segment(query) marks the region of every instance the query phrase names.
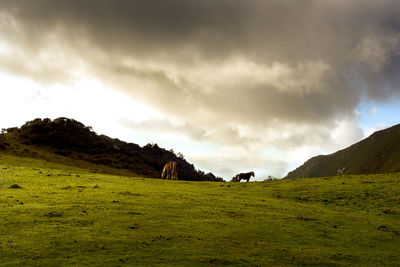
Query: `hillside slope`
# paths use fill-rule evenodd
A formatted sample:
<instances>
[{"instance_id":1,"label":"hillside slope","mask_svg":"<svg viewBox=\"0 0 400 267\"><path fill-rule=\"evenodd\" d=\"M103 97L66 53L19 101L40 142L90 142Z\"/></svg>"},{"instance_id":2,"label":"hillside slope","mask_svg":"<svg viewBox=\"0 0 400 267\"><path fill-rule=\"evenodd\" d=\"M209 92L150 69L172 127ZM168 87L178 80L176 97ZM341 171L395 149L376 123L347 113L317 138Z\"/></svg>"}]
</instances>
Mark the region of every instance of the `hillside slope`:
<instances>
[{"instance_id":1,"label":"hillside slope","mask_svg":"<svg viewBox=\"0 0 400 267\"><path fill-rule=\"evenodd\" d=\"M310 159L301 166L289 173L285 178L295 178L316 177L331 176L345 174L367 174L400 172L400 124L390 128L376 132L369 137L345 149L329 155L321 155Z\"/></svg>"},{"instance_id":2,"label":"hillside slope","mask_svg":"<svg viewBox=\"0 0 400 267\"><path fill-rule=\"evenodd\" d=\"M63 157L67 159L84 161L100 165L119 170L125 170L133 174L149 177L159 178L165 163L169 161L176 161L179 167L178 172L179 179L186 180L209 181L222 181L222 178L215 177L212 173L205 174L203 171L196 170L194 166L186 161L182 156L178 157L173 151L169 151L159 147L157 144L149 144L143 147L133 143L129 143L103 135L99 135L92 131L92 128L84 125L76 120L64 118L59 118L54 120L46 119L37 119L28 122L19 128L15 127L13 128L3 129L0 139L0 150L4 150L18 155L45 158L52 161L57 158Z\"/></svg>"},{"instance_id":3,"label":"hillside slope","mask_svg":"<svg viewBox=\"0 0 400 267\"><path fill-rule=\"evenodd\" d=\"M246 183L230 183L171 181L99 174L37 159L21 158L0 153L0 266L235 266L398 266L400 254L400 174L349 176L322 179L318 178Z\"/></svg>"}]
</instances>

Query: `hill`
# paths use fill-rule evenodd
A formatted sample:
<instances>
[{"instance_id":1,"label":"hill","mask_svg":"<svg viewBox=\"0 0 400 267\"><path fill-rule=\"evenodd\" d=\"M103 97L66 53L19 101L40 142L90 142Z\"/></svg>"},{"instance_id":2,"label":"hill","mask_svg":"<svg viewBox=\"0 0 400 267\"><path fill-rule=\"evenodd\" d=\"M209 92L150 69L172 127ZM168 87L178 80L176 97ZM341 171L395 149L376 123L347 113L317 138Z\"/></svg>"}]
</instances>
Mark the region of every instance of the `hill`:
<instances>
[{"instance_id":1,"label":"hill","mask_svg":"<svg viewBox=\"0 0 400 267\"><path fill-rule=\"evenodd\" d=\"M173 181L101 174L38 159L16 157L0 151L0 266L225 266L398 266L400 254L400 174L352 176L285 180L247 183L232 183Z\"/></svg>"},{"instance_id":2,"label":"hill","mask_svg":"<svg viewBox=\"0 0 400 267\"><path fill-rule=\"evenodd\" d=\"M149 144L143 147L133 143L129 143L103 135L99 135L94 132L91 127L86 126L76 120L64 118L59 118L54 120L46 119L37 119L28 122L19 128L15 127L13 128L3 129L0 139L0 149L4 150L17 155L23 156L44 158L51 161L61 161L65 163L68 159L76 161L84 161L108 168L108 172L119 174L126 172L147 177L159 178L165 163L169 161L176 161L179 167L178 172L179 179L186 180L209 181L222 181L222 178L216 177L211 173L206 174L200 170L196 170L194 166L186 161L182 155L178 156L172 151L165 150L156 144ZM99 168L98 169L103 170L106 168Z\"/></svg>"},{"instance_id":3,"label":"hill","mask_svg":"<svg viewBox=\"0 0 400 267\"><path fill-rule=\"evenodd\" d=\"M310 159L301 166L289 173L285 178L294 178L317 177L331 176L345 174L368 174L400 172L400 124L387 129L375 132L369 137L345 149L329 155L321 155Z\"/></svg>"}]
</instances>

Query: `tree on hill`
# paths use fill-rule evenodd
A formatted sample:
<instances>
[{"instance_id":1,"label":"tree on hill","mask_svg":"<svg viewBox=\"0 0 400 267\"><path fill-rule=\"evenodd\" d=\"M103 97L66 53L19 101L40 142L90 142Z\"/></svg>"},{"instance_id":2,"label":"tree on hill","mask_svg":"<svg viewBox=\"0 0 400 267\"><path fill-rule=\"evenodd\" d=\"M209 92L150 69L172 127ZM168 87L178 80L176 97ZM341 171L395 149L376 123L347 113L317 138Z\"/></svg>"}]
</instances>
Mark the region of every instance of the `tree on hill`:
<instances>
[{"instance_id":1,"label":"tree on hill","mask_svg":"<svg viewBox=\"0 0 400 267\"><path fill-rule=\"evenodd\" d=\"M87 126L75 120L62 117L53 120L49 119L37 119L29 121L19 128L9 128L5 130L5 134L12 134L21 142L28 145L44 146L53 149L56 154L76 159L84 160L98 164L106 165L114 168L125 169L129 170L141 175L152 177L159 177L165 164L170 161L176 161L178 164L178 173L179 179L186 180L209 181L224 181L219 177L215 177L212 173L206 174L203 172L196 170L194 166L186 161L181 153L177 155L171 150L169 151L160 147L156 144L148 144L143 147L133 143L129 143L103 135L96 134L90 126ZM0 140L0 149L1 147L1 138Z\"/></svg>"}]
</instances>

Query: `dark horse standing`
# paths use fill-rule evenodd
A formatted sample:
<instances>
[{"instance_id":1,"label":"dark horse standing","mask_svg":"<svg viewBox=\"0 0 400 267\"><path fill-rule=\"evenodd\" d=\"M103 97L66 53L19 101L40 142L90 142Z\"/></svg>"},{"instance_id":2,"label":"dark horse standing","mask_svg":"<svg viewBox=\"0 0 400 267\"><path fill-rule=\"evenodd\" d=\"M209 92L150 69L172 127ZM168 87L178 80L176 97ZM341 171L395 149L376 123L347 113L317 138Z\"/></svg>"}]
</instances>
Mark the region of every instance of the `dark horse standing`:
<instances>
[{"instance_id":1,"label":"dark horse standing","mask_svg":"<svg viewBox=\"0 0 400 267\"><path fill-rule=\"evenodd\" d=\"M241 173L236 175L235 178L236 182L240 182L242 179L245 180L247 181L245 182L249 182L251 176L255 177L253 176L255 176L254 173L255 172L250 172L248 173Z\"/></svg>"}]
</instances>

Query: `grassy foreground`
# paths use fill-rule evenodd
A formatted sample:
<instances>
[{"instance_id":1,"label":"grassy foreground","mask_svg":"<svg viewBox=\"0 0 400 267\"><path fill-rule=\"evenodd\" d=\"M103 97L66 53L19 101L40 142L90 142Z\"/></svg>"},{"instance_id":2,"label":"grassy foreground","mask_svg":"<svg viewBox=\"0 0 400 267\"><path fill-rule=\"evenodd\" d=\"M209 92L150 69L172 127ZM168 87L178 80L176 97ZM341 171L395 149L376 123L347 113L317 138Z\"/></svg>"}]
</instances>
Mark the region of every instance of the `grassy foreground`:
<instances>
[{"instance_id":1,"label":"grassy foreground","mask_svg":"<svg viewBox=\"0 0 400 267\"><path fill-rule=\"evenodd\" d=\"M137 266L165 265L169 266L234 265L242 266L357 265L368 266L398 265L400 256L400 174L361 176L349 176L250 183L229 183L170 181L98 174L74 168L28 159L22 159L0 154L0 266L28 265L43 266ZM23 188L9 188L15 184Z\"/></svg>"}]
</instances>

